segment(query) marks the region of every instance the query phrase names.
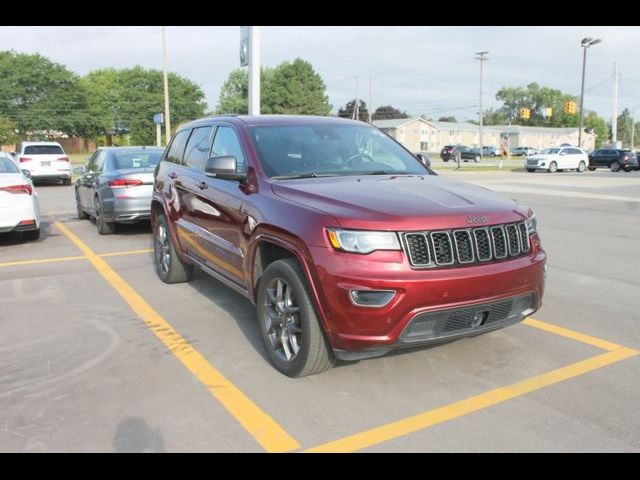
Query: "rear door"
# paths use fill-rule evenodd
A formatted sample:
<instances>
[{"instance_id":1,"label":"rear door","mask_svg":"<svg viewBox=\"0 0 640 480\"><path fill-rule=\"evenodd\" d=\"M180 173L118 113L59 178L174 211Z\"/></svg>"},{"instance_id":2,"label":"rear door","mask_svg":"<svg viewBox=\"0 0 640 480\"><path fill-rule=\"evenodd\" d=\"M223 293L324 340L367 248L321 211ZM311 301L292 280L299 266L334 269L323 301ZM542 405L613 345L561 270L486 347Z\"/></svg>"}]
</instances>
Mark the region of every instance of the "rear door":
<instances>
[{"instance_id":1,"label":"rear door","mask_svg":"<svg viewBox=\"0 0 640 480\"><path fill-rule=\"evenodd\" d=\"M83 207L90 209L93 209L93 191L97 176L97 163L98 159L103 153L103 149L97 149L94 153L88 160L83 173L78 180L78 193Z\"/></svg>"}]
</instances>

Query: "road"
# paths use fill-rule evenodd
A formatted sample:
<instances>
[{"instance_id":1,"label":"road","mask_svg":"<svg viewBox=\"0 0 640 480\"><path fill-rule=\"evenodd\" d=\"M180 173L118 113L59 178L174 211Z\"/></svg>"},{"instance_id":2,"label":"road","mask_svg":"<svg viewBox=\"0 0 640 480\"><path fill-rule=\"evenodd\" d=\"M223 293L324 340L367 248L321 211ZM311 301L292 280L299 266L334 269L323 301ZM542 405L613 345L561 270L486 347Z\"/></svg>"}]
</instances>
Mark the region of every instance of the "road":
<instances>
[{"instance_id":1,"label":"road","mask_svg":"<svg viewBox=\"0 0 640 480\"><path fill-rule=\"evenodd\" d=\"M524 324L440 346L403 352L365 361L342 364L318 376L290 380L271 367L259 339L253 306L233 291L200 272L190 284L164 285L155 277L150 253L151 241L148 225L124 226L113 236L98 236L94 223L75 219L72 187L50 185L37 187L46 221L40 241L24 244L18 236L0 236L0 451L125 452L242 452L323 450L383 452L602 451L640 452L640 355L640 316L637 299L640 280L640 173L603 172L546 174L441 171L444 176L491 188L531 206L538 216L543 242L549 256L549 273L543 308Z\"/></svg>"}]
</instances>

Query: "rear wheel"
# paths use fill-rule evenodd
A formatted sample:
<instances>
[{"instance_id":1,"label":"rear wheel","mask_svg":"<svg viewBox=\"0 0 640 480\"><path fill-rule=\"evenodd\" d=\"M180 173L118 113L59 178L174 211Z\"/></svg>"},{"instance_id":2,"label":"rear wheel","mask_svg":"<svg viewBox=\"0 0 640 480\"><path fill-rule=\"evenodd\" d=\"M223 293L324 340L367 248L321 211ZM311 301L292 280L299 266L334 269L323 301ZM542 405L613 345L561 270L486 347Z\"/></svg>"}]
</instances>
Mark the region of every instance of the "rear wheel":
<instances>
[{"instance_id":1,"label":"rear wheel","mask_svg":"<svg viewBox=\"0 0 640 480\"><path fill-rule=\"evenodd\" d=\"M581 173L585 171L586 169L586 163L584 161L580 161L580 162L578 166L577 171Z\"/></svg>"},{"instance_id":2,"label":"rear wheel","mask_svg":"<svg viewBox=\"0 0 640 480\"><path fill-rule=\"evenodd\" d=\"M557 163L555 162L551 162L549 165L549 169L547 170L551 173L553 173L557 172L558 168L557 167Z\"/></svg>"},{"instance_id":3,"label":"rear wheel","mask_svg":"<svg viewBox=\"0 0 640 480\"><path fill-rule=\"evenodd\" d=\"M610 170L613 172L618 172L620 169L620 163L616 161L615 161L610 164Z\"/></svg>"},{"instance_id":4,"label":"rear wheel","mask_svg":"<svg viewBox=\"0 0 640 480\"><path fill-rule=\"evenodd\" d=\"M531 168L527 168L526 170L531 173L535 172L535 169Z\"/></svg>"},{"instance_id":5,"label":"rear wheel","mask_svg":"<svg viewBox=\"0 0 640 480\"><path fill-rule=\"evenodd\" d=\"M481 158L479 155L476 155L474 158L475 163L476 163L480 162Z\"/></svg>"},{"instance_id":6,"label":"rear wheel","mask_svg":"<svg viewBox=\"0 0 640 480\"><path fill-rule=\"evenodd\" d=\"M86 219L89 217L87 213L82 209L82 206L80 201L79 194L78 190L76 188L75 194L77 213L77 217L80 219Z\"/></svg>"},{"instance_id":7,"label":"rear wheel","mask_svg":"<svg viewBox=\"0 0 640 480\"><path fill-rule=\"evenodd\" d=\"M64 179L63 180L63 185L66 186L70 186L71 184L71 178L66 178Z\"/></svg>"},{"instance_id":8,"label":"rear wheel","mask_svg":"<svg viewBox=\"0 0 640 480\"><path fill-rule=\"evenodd\" d=\"M159 214L155 223L154 236L154 263L156 272L162 281L169 284L186 282L190 281L193 275L193 266L188 264L180 259L173 244L165 215Z\"/></svg>"},{"instance_id":9,"label":"rear wheel","mask_svg":"<svg viewBox=\"0 0 640 480\"><path fill-rule=\"evenodd\" d=\"M257 298L257 311L259 326L263 342L270 358L277 369L284 374L291 377L301 377L320 373L334 365L335 359L326 339L313 305L304 276L297 261L293 259L282 259L269 264L260 281Z\"/></svg>"},{"instance_id":10,"label":"rear wheel","mask_svg":"<svg viewBox=\"0 0 640 480\"><path fill-rule=\"evenodd\" d=\"M97 230L100 235L107 235L115 233L116 227L115 222L108 222L104 220L104 214L102 205L98 196L96 195L94 200L95 216Z\"/></svg>"}]
</instances>

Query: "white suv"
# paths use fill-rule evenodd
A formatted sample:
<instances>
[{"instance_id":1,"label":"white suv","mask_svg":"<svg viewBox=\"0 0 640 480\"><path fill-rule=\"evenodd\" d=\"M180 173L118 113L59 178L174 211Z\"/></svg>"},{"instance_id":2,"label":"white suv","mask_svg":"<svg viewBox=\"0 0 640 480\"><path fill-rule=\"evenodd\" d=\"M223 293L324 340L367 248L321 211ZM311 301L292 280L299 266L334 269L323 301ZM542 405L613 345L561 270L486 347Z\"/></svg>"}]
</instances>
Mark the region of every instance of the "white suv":
<instances>
[{"instance_id":1,"label":"white suv","mask_svg":"<svg viewBox=\"0 0 640 480\"><path fill-rule=\"evenodd\" d=\"M57 179L62 180L64 185L71 185L71 167L69 159L60 144L56 142L22 142L20 150L15 157L15 161L19 164L21 169L30 171L30 175L33 180L52 179Z\"/></svg>"},{"instance_id":2,"label":"white suv","mask_svg":"<svg viewBox=\"0 0 640 480\"><path fill-rule=\"evenodd\" d=\"M526 158L524 165L528 172L533 172L538 169L544 169L551 173L569 169L573 169L579 172L584 172L589 164L588 155L582 149L575 147L552 147L546 149L539 153Z\"/></svg>"}]
</instances>

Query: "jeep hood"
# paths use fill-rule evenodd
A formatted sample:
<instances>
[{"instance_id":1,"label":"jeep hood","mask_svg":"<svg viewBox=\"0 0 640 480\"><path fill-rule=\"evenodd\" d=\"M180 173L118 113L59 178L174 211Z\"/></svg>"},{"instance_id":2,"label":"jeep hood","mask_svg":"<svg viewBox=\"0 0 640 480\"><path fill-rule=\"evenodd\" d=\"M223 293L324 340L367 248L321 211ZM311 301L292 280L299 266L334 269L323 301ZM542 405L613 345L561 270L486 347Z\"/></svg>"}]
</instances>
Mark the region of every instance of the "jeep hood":
<instances>
[{"instance_id":1,"label":"jeep hood","mask_svg":"<svg viewBox=\"0 0 640 480\"><path fill-rule=\"evenodd\" d=\"M387 230L413 230L458 228L520 221L526 217L528 209L503 196L470 184L447 180L437 176L402 175L397 176L387 175L383 176L356 176L282 180L272 184L273 192L280 197L321 211L334 217L340 227Z\"/></svg>"}]
</instances>

